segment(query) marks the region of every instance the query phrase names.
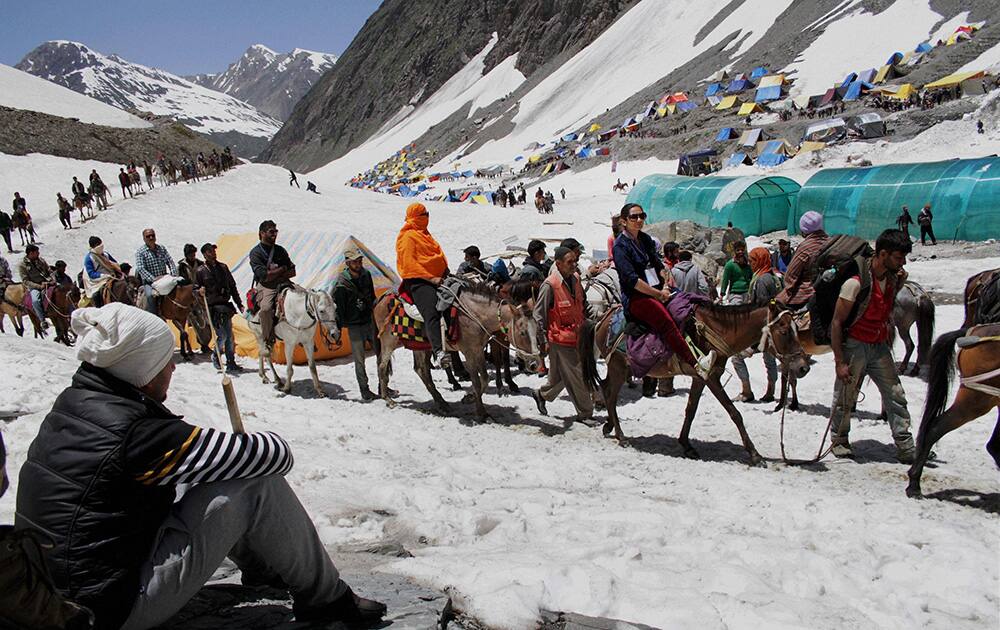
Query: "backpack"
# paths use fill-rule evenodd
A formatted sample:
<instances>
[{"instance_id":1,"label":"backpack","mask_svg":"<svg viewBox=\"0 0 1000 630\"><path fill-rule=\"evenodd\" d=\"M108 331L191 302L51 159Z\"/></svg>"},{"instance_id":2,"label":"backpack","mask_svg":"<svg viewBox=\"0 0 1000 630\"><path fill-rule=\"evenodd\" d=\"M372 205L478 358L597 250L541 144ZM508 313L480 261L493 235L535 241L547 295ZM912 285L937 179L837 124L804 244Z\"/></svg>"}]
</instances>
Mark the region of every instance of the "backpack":
<instances>
[{"instance_id":1,"label":"backpack","mask_svg":"<svg viewBox=\"0 0 1000 630\"><path fill-rule=\"evenodd\" d=\"M854 323L863 306L867 304L871 290L871 275L868 261L875 252L867 241L859 237L847 235L835 235L830 238L827 243L816 256L815 279L813 286L815 293L809 304L814 342L818 345L827 345L831 344L830 329L841 288L845 281L854 276L859 276L861 283L861 290L845 323L845 329Z\"/></svg>"}]
</instances>

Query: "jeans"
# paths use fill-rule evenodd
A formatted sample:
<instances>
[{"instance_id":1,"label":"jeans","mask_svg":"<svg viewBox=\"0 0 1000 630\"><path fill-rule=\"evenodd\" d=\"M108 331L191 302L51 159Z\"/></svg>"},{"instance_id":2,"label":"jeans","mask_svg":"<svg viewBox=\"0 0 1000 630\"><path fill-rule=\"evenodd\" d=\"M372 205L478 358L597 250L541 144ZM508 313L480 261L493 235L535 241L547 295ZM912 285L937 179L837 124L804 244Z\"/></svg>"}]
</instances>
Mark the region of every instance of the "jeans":
<instances>
[{"instance_id":1,"label":"jeans","mask_svg":"<svg viewBox=\"0 0 1000 630\"><path fill-rule=\"evenodd\" d=\"M44 311L44 291L37 289L30 289L29 291L31 298L31 302L32 308L40 323L44 322L45 318Z\"/></svg>"},{"instance_id":2,"label":"jeans","mask_svg":"<svg viewBox=\"0 0 1000 630\"><path fill-rule=\"evenodd\" d=\"M835 381L831 430L832 442L836 444L847 444L852 412L859 390L858 383L866 375L872 380L879 390L886 415L895 443L900 450L913 449L914 443L910 428L910 421L905 394L899 379L890 345L886 343L870 344L848 337L844 342L844 359L849 364L850 386L839 378Z\"/></svg>"},{"instance_id":3,"label":"jeans","mask_svg":"<svg viewBox=\"0 0 1000 630\"><path fill-rule=\"evenodd\" d=\"M156 295L151 284L145 284L142 286L145 296L145 310L155 315L157 314L156 301Z\"/></svg>"},{"instance_id":4,"label":"jeans","mask_svg":"<svg viewBox=\"0 0 1000 630\"><path fill-rule=\"evenodd\" d=\"M402 281L404 286L409 292L414 303L424 320L424 334L429 341L434 352L440 352L443 347L441 328L441 314L437 309L437 287L428 281L421 279L410 279Z\"/></svg>"},{"instance_id":5,"label":"jeans","mask_svg":"<svg viewBox=\"0 0 1000 630\"><path fill-rule=\"evenodd\" d=\"M223 311L218 311L213 309L211 313L211 322L216 334L216 346L220 353L224 353L228 366L235 366L235 351L232 324L232 314L229 310Z\"/></svg>"},{"instance_id":6,"label":"jeans","mask_svg":"<svg viewBox=\"0 0 1000 630\"><path fill-rule=\"evenodd\" d=\"M357 381L361 392L369 391L369 382L365 367L366 358L365 341L374 343L374 337L373 326L370 324L348 326L348 332Z\"/></svg>"},{"instance_id":7,"label":"jeans","mask_svg":"<svg viewBox=\"0 0 1000 630\"><path fill-rule=\"evenodd\" d=\"M194 485L173 507L160 529L149 558L141 562L139 593L122 630L142 630L160 625L179 611L206 583L228 555L244 572L263 579L279 577L287 584L296 603L306 606L321 606L339 598L346 590L308 515L284 478L275 475L249 480L242 479Z\"/></svg>"}]
</instances>

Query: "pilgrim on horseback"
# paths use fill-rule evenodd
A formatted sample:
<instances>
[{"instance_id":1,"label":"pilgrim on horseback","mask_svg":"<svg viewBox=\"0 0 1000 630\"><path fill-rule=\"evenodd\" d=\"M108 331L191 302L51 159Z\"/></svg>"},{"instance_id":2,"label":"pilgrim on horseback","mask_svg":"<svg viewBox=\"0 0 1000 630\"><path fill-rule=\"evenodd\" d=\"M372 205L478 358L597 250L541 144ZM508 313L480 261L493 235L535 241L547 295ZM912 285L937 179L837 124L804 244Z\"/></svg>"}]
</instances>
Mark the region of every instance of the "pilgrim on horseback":
<instances>
[{"instance_id":1,"label":"pilgrim on horseback","mask_svg":"<svg viewBox=\"0 0 1000 630\"><path fill-rule=\"evenodd\" d=\"M657 255L653 239L642 230L647 215L639 204L629 203L622 208L620 216L625 228L614 242L613 254L622 290L622 306L628 317L639 320L659 335L667 346L685 363L693 368L704 379L712 369L715 359L714 350L698 361L664 305L673 297L669 288L664 288L665 268Z\"/></svg>"},{"instance_id":2,"label":"pilgrim on horseback","mask_svg":"<svg viewBox=\"0 0 1000 630\"><path fill-rule=\"evenodd\" d=\"M268 349L272 348L275 342L275 314L278 296L282 290L292 286L291 278L296 275L296 269L286 250L275 242L279 232L274 220L264 220L259 227L259 243L249 252L249 262L253 272L255 307L259 320L264 341Z\"/></svg>"},{"instance_id":3,"label":"pilgrim on horseback","mask_svg":"<svg viewBox=\"0 0 1000 630\"><path fill-rule=\"evenodd\" d=\"M172 258L165 248L157 243L155 230L148 228L141 232L145 245L135 252L135 272L142 284L142 288L145 298L145 310L153 314L158 314L157 297L169 294L179 282L177 268Z\"/></svg>"},{"instance_id":4,"label":"pilgrim on horseback","mask_svg":"<svg viewBox=\"0 0 1000 630\"><path fill-rule=\"evenodd\" d=\"M816 279L817 266L817 257L830 239L823 228L823 215L814 211L808 211L801 216L799 223L800 232L805 236L803 241L795 250L783 276L784 287L775 300L793 310L801 310L814 294L813 285Z\"/></svg>"},{"instance_id":5,"label":"pilgrim on horseback","mask_svg":"<svg viewBox=\"0 0 1000 630\"><path fill-rule=\"evenodd\" d=\"M397 270L401 279L400 292L407 294L419 312L424 322L424 332L431 345L432 361L444 367L450 367L450 357L443 353L443 337L441 327L442 316L437 307L437 289L449 272L447 260L441 247L428 230L429 213L422 203L413 203L406 209L406 220L396 239Z\"/></svg>"},{"instance_id":6,"label":"pilgrim on horseback","mask_svg":"<svg viewBox=\"0 0 1000 630\"><path fill-rule=\"evenodd\" d=\"M232 324L232 318L236 311L233 306L240 312L244 312L244 306L234 279L227 265L217 260L216 245L212 243L205 243L200 249L206 261L197 270L197 284L203 289L211 323L216 335L216 346L226 357L226 372L240 373L243 369L236 363ZM221 369L220 359L217 352L213 357L213 364L217 369Z\"/></svg>"},{"instance_id":7,"label":"pilgrim on horseback","mask_svg":"<svg viewBox=\"0 0 1000 630\"><path fill-rule=\"evenodd\" d=\"M35 243L36 235L31 217L26 208L26 199L21 196L19 192L15 192L12 204L12 220L13 226L17 228L22 247L28 242Z\"/></svg>"},{"instance_id":8,"label":"pilgrim on horseback","mask_svg":"<svg viewBox=\"0 0 1000 630\"><path fill-rule=\"evenodd\" d=\"M106 252L102 239L96 236L90 236L89 241L90 248L83 261L83 278L85 295L95 306L101 306L105 303L104 292L113 281L124 276L116 260L111 254Z\"/></svg>"},{"instance_id":9,"label":"pilgrim on horseback","mask_svg":"<svg viewBox=\"0 0 1000 630\"><path fill-rule=\"evenodd\" d=\"M470 245L463 250L464 260L458 268L457 275L474 274L479 279L485 279L489 276L489 271L481 259L481 250L475 245Z\"/></svg>"},{"instance_id":10,"label":"pilgrim on horseback","mask_svg":"<svg viewBox=\"0 0 1000 630\"><path fill-rule=\"evenodd\" d=\"M42 329L49 328L46 320L44 303L45 293L55 285L48 263L41 257L38 246L33 243L26 246L25 255L18 267L18 273L22 283L28 291L31 306Z\"/></svg>"},{"instance_id":11,"label":"pilgrim on horseback","mask_svg":"<svg viewBox=\"0 0 1000 630\"><path fill-rule=\"evenodd\" d=\"M591 426L594 407L589 390L583 376L579 354L577 350L579 329L586 317L586 298L577 269L578 256L575 250L567 247L560 246L555 249L555 271L546 278L539 289L533 312L539 331L545 331L541 351L545 352L547 346L549 359L548 382L532 394L540 413L547 416L546 402L553 402L565 387L568 391L576 411L576 420Z\"/></svg>"},{"instance_id":12,"label":"pilgrim on horseback","mask_svg":"<svg viewBox=\"0 0 1000 630\"><path fill-rule=\"evenodd\" d=\"M243 585L279 585L291 595L296 621L317 624L343 622L353 628L377 625L387 609L383 604L358 597L341 578L308 515L284 477L294 465L289 445L275 433L231 433L189 424L165 407L173 371L174 336L163 321L135 307L116 303L104 307L79 309L72 318L73 329L79 334L78 369L41 424L22 467L18 487L15 528L39 528L51 537L54 548L42 558L58 589L95 613L96 627L138 630L160 626L188 603L228 557L241 569ZM186 487L180 499L175 489Z\"/></svg>"},{"instance_id":13,"label":"pilgrim on horseback","mask_svg":"<svg viewBox=\"0 0 1000 630\"><path fill-rule=\"evenodd\" d=\"M905 393L900 382L889 341L889 329L896 292L906 278L904 265L913 245L903 231L890 229L883 232L876 241L875 253L862 264L858 274L846 280L841 287L832 320L830 333L836 368L831 427L832 453L838 458L853 457L853 451L849 441L851 413L858 395L860 381L867 375L877 387L897 449L897 459L903 463L913 463L915 451Z\"/></svg>"},{"instance_id":14,"label":"pilgrim on horseback","mask_svg":"<svg viewBox=\"0 0 1000 630\"><path fill-rule=\"evenodd\" d=\"M348 331L356 377L362 398L367 401L377 398L376 394L371 391L365 365L366 357L366 344L374 345L373 311L376 298L371 274L364 266L363 253L355 247L344 252L346 267L337 279L333 292L337 316L337 327L346 327Z\"/></svg>"}]
</instances>

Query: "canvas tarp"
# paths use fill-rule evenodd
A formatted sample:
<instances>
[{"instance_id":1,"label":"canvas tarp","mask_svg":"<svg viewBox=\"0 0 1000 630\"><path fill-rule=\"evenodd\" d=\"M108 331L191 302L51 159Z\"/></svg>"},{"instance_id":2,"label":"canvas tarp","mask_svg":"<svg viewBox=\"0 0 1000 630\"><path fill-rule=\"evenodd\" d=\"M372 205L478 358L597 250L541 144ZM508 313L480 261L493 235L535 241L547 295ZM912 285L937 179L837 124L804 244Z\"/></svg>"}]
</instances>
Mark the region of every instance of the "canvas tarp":
<instances>
[{"instance_id":1,"label":"canvas tarp","mask_svg":"<svg viewBox=\"0 0 1000 630\"><path fill-rule=\"evenodd\" d=\"M747 79L735 79L727 86L726 91L727 94L736 94L747 90L753 88L753 84Z\"/></svg>"},{"instance_id":2,"label":"canvas tarp","mask_svg":"<svg viewBox=\"0 0 1000 630\"><path fill-rule=\"evenodd\" d=\"M779 100L782 96L782 88L779 84L774 86L762 87L757 89L754 101L758 103Z\"/></svg>"},{"instance_id":3,"label":"canvas tarp","mask_svg":"<svg viewBox=\"0 0 1000 630\"><path fill-rule=\"evenodd\" d=\"M762 77L760 82L758 88L777 86L781 86L786 83L785 74L776 74Z\"/></svg>"},{"instance_id":4,"label":"canvas tarp","mask_svg":"<svg viewBox=\"0 0 1000 630\"><path fill-rule=\"evenodd\" d=\"M715 107L722 101L724 97L716 95L706 97L707 102L710 106Z\"/></svg>"},{"instance_id":5,"label":"canvas tarp","mask_svg":"<svg viewBox=\"0 0 1000 630\"><path fill-rule=\"evenodd\" d=\"M842 118L834 118L811 124L807 127L803 136L803 141L813 141L832 142L844 138L847 132L847 124Z\"/></svg>"},{"instance_id":6,"label":"canvas tarp","mask_svg":"<svg viewBox=\"0 0 1000 630\"><path fill-rule=\"evenodd\" d=\"M964 80L960 85L961 92L963 96L977 95L984 94L986 90L982 76L981 77Z\"/></svg>"},{"instance_id":7,"label":"canvas tarp","mask_svg":"<svg viewBox=\"0 0 1000 630\"><path fill-rule=\"evenodd\" d=\"M715 108L715 109L720 110L724 110L733 108L740 104L737 96L731 95L723 98Z\"/></svg>"},{"instance_id":8,"label":"canvas tarp","mask_svg":"<svg viewBox=\"0 0 1000 630\"><path fill-rule=\"evenodd\" d=\"M717 94L723 91L723 87L721 83L714 82L708 85L706 89L705 96L712 96Z\"/></svg>"},{"instance_id":9,"label":"canvas tarp","mask_svg":"<svg viewBox=\"0 0 1000 630\"><path fill-rule=\"evenodd\" d=\"M783 139L775 139L758 143L756 148L758 154L762 156L766 154L778 154L792 157L795 153L795 148Z\"/></svg>"},{"instance_id":10,"label":"canvas tarp","mask_svg":"<svg viewBox=\"0 0 1000 630\"><path fill-rule=\"evenodd\" d=\"M929 83L924 86L925 89L939 89L955 87L968 80L983 77L985 73L984 71L957 73L942 78L936 81Z\"/></svg>"},{"instance_id":11,"label":"canvas tarp","mask_svg":"<svg viewBox=\"0 0 1000 630\"><path fill-rule=\"evenodd\" d=\"M880 84L899 76L893 65L884 65L879 70L872 81L873 84Z\"/></svg>"},{"instance_id":12,"label":"canvas tarp","mask_svg":"<svg viewBox=\"0 0 1000 630\"><path fill-rule=\"evenodd\" d=\"M818 141L805 141L800 144L799 148L798 153L801 154L817 151L827 147L826 143Z\"/></svg>"},{"instance_id":13,"label":"canvas tarp","mask_svg":"<svg viewBox=\"0 0 1000 630\"><path fill-rule=\"evenodd\" d=\"M279 243L288 251L298 273L293 280L302 287L331 291L337 278L345 268L344 251L356 247L363 254L365 266L372 275L376 296L397 288L400 280L396 273L360 241L352 235L334 232L293 231L281 232ZM216 239L218 259L230 267L241 295L251 287L253 277L248 254L259 241L258 233L224 234ZM234 338L237 352L242 356L257 358L258 349L255 337L250 331L243 316L233 317ZM342 334L341 345L330 350L319 335L314 341L317 361L350 355L350 344L346 330ZM271 356L276 363L284 363L284 345L278 341ZM295 364L304 364L306 360L303 348L296 348L293 358Z\"/></svg>"},{"instance_id":14,"label":"canvas tarp","mask_svg":"<svg viewBox=\"0 0 1000 630\"><path fill-rule=\"evenodd\" d=\"M859 115L848 120L848 128L851 135L866 139L882 137L886 135L886 126L884 121L878 113L872 112L868 112Z\"/></svg>"},{"instance_id":15,"label":"canvas tarp","mask_svg":"<svg viewBox=\"0 0 1000 630\"><path fill-rule=\"evenodd\" d=\"M897 64L901 62L904 56L903 52L894 52L887 60L884 65L888 66L892 66Z\"/></svg>"},{"instance_id":16,"label":"canvas tarp","mask_svg":"<svg viewBox=\"0 0 1000 630\"><path fill-rule=\"evenodd\" d=\"M765 168L775 167L790 159L787 155L779 153L767 153L761 155L758 157L755 165L758 167Z\"/></svg>"},{"instance_id":17,"label":"canvas tarp","mask_svg":"<svg viewBox=\"0 0 1000 630\"><path fill-rule=\"evenodd\" d=\"M694 102L688 101L682 101L675 104L676 108L682 112L688 112L698 107ZM672 105L668 105L669 108Z\"/></svg>"},{"instance_id":18,"label":"canvas tarp","mask_svg":"<svg viewBox=\"0 0 1000 630\"><path fill-rule=\"evenodd\" d=\"M877 73L877 69L871 68L858 73L857 81L862 81L867 83L871 83Z\"/></svg>"},{"instance_id":19,"label":"canvas tarp","mask_svg":"<svg viewBox=\"0 0 1000 630\"><path fill-rule=\"evenodd\" d=\"M592 133L601 129L601 125L597 124L598 123L593 123L588 129L588 133Z\"/></svg>"},{"instance_id":20,"label":"canvas tarp","mask_svg":"<svg viewBox=\"0 0 1000 630\"><path fill-rule=\"evenodd\" d=\"M892 98L903 100L907 100L917 92L912 84L908 83L899 86L896 90L888 95Z\"/></svg>"},{"instance_id":21,"label":"canvas tarp","mask_svg":"<svg viewBox=\"0 0 1000 630\"><path fill-rule=\"evenodd\" d=\"M743 131L739 141L740 146L754 148L757 143L767 139L763 129L761 128L754 128Z\"/></svg>"},{"instance_id":22,"label":"canvas tarp","mask_svg":"<svg viewBox=\"0 0 1000 630\"><path fill-rule=\"evenodd\" d=\"M862 80L858 80L851 83L843 97L843 101L852 101L860 99L862 96L874 87L872 84Z\"/></svg>"},{"instance_id":23,"label":"canvas tarp","mask_svg":"<svg viewBox=\"0 0 1000 630\"><path fill-rule=\"evenodd\" d=\"M822 97L819 102L820 106L826 105L835 102L841 98L838 93L836 88L830 88Z\"/></svg>"},{"instance_id":24,"label":"canvas tarp","mask_svg":"<svg viewBox=\"0 0 1000 630\"><path fill-rule=\"evenodd\" d=\"M684 102L689 100L687 96L684 92L676 92L666 96L660 101L664 104L670 104Z\"/></svg>"},{"instance_id":25,"label":"canvas tarp","mask_svg":"<svg viewBox=\"0 0 1000 630\"><path fill-rule=\"evenodd\" d=\"M725 166L728 167L732 167L742 165L753 165L753 159L746 153L742 152L738 152L731 155L727 160Z\"/></svg>"},{"instance_id":26,"label":"canvas tarp","mask_svg":"<svg viewBox=\"0 0 1000 630\"><path fill-rule=\"evenodd\" d=\"M718 70L709 80L713 82L718 82L720 83L728 79L731 75L725 70Z\"/></svg>"},{"instance_id":27,"label":"canvas tarp","mask_svg":"<svg viewBox=\"0 0 1000 630\"><path fill-rule=\"evenodd\" d=\"M762 66L758 66L751 71L750 78L753 80L755 80L765 76L769 72L767 68Z\"/></svg>"},{"instance_id":28,"label":"canvas tarp","mask_svg":"<svg viewBox=\"0 0 1000 630\"><path fill-rule=\"evenodd\" d=\"M749 115L753 113L763 112L765 110L757 103L751 102L747 102L742 104L738 112L738 116L745 116Z\"/></svg>"},{"instance_id":29,"label":"canvas tarp","mask_svg":"<svg viewBox=\"0 0 1000 630\"><path fill-rule=\"evenodd\" d=\"M971 39L971 36L966 32L962 31L958 31L951 35L946 41L946 46L951 46L961 42Z\"/></svg>"},{"instance_id":30,"label":"canvas tarp","mask_svg":"<svg viewBox=\"0 0 1000 630\"><path fill-rule=\"evenodd\" d=\"M925 53L929 52L933 49L933 45L928 42L924 42L917 45L913 52L921 53Z\"/></svg>"}]
</instances>

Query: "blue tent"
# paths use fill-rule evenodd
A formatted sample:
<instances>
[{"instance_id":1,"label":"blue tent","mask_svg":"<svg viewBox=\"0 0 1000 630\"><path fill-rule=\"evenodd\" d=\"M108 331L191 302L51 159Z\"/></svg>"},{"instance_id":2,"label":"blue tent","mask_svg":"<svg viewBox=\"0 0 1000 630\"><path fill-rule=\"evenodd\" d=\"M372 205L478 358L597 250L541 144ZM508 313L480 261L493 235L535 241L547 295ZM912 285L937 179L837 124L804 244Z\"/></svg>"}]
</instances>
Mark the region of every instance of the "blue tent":
<instances>
[{"instance_id":1,"label":"blue tent","mask_svg":"<svg viewBox=\"0 0 1000 630\"><path fill-rule=\"evenodd\" d=\"M470 170L464 172L460 175L463 177L474 177L475 175L474 171Z\"/></svg>"},{"instance_id":2,"label":"blue tent","mask_svg":"<svg viewBox=\"0 0 1000 630\"><path fill-rule=\"evenodd\" d=\"M694 102L688 101L683 101L676 104L678 110L684 112L688 112L698 107Z\"/></svg>"},{"instance_id":3,"label":"blue tent","mask_svg":"<svg viewBox=\"0 0 1000 630\"><path fill-rule=\"evenodd\" d=\"M769 72L766 67L760 66L761 67L754 68L749 76L753 81L767 75Z\"/></svg>"},{"instance_id":4,"label":"blue tent","mask_svg":"<svg viewBox=\"0 0 1000 630\"><path fill-rule=\"evenodd\" d=\"M721 142L730 140L738 137L739 133L734 129L730 127L725 127L720 130L715 139L715 141Z\"/></svg>"},{"instance_id":5,"label":"blue tent","mask_svg":"<svg viewBox=\"0 0 1000 630\"><path fill-rule=\"evenodd\" d=\"M925 53L930 51L934 48L929 42L925 42L920 44L916 47L914 52L921 53Z\"/></svg>"},{"instance_id":6,"label":"blue tent","mask_svg":"<svg viewBox=\"0 0 1000 630\"><path fill-rule=\"evenodd\" d=\"M565 142L571 142L577 139L578 135L575 133L570 133L561 137L561 140Z\"/></svg>"},{"instance_id":7,"label":"blue tent","mask_svg":"<svg viewBox=\"0 0 1000 630\"><path fill-rule=\"evenodd\" d=\"M782 153L772 153L763 153L757 158L756 165L759 167L774 167L779 165L788 160L788 156Z\"/></svg>"},{"instance_id":8,"label":"blue tent","mask_svg":"<svg viewBox=\"0 0 1000 630\"><path fill-rule=\"evenodd\" d=\"M873 89L873 85L867 82L860 80L856 80L850 84L843 98L844 101L849 101L858 100L862 95L862 90L867 91Z\"/></svg>"},{"instance_id":9,"label":"blue tent","mask_svg":"<svg viewBox=\"0 0 1000 630\"><path fill-rule=\"evenodd\" d=\"M748 154L742 152L738 152L731 155L728 159L725 165L727 167L732 167L737 166L743 164L753 164L752 158L749 157Z\"/></svg>"},{"instance_id":10,"label":"blue tent","mask_svg":"<svg viewBox=\"0 0 1000 630\"><path fill-rule=\"evenodd\" d=\"M514 160L515 162L520 161L524 159L524 157L523 155L519 155L514 158Z\"/></svg>"},{"instance_id":11,"label":"blue tent","mask_svg":"<svg viewBox=\"0 0 1000 630\"><path fill-rule=\"evenodd\" d=\"M589 147L582 147L576 152L576 156L582 159L586 159L592 157L593 153Z\"/></svg>"},{"instance_id":12,"label":"blue tent","mask_svg":"<svg viewBox=\"0 0 1000 630\"><path fill-rule=\"evenodd\" d=\"M706 90L705 95L706 97L715 95L723 91L723 87L721 83L715 83L709 84Z\"/></svg>"},{"instance_id":13,"label":"blue tent","mask_svg":"<svg viewBox=\"0 0 1000 630\"><path fill-rule=\"evenodd\" d=\"M757 89L754 101L758 103L767 101L780 100L782 96L782 88L779 84L774 86L770 86Z\"/></svg>"},{"instance_id":14,"label":"blue tent","mask_svg":"<svg viewBox=\"0 0 1000 630\"><path fill-rule=\"evenodd\" d=\"M753 86L751 82L747 79L734 79L729 85L726 90L726 94L733 94L742 92L752 88Z\"/></svg>"},{"instance_id":15,"label":"blue tent","mask_svg":"<svg viewBox=\"0 0 1000 630\"><path fill-rule=\"evenodd\" d=\"M899 52L895 52L886 62L884 65L892 66L897 64L901 62L903 58L903 53Z\"/></svg>"},{"instance_id":16,"label":"blue tent","mask_svg":"<svg viewBox=\"0 0 1000 630\"><path fill-rule=\"evenodd\" d=\"M846 76L842 82L839 87L847 87L856 80L858 76L857 73L851 72Z\"/></svg>"}]
</instances>

